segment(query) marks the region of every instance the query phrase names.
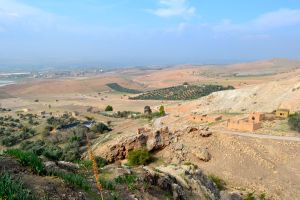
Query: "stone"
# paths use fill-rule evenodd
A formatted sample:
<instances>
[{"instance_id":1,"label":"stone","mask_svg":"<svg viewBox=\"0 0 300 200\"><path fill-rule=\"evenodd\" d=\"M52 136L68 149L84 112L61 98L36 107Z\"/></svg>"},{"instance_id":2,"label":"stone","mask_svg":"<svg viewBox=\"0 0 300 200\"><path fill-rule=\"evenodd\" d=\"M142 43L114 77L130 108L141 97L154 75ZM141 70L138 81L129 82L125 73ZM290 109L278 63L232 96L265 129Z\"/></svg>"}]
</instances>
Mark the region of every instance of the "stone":
<instances>
[{"instance_id":1,"label":"stone","mask_svg":"<svg viewBox=\"0 0 300 200\"><path fill-rule=\"evenodd\" d=\"M200 148L202 149L198 149L198 151L195 151L194 154L196 157L203 161L208 162L211 158L211 156L208 150L206 149L208 148Z\"/></svg>"},{"instance_id":2,"label":"stone","mask_svg":"<svg viewBox=\"0 0 300 200\"><path fill-rule=\"evenodd\" d=\"M174 148L176 151L180 151L183 150L184 147L183 144L179 143L178 145L177 143L174 147Z\"/></svg>"}]
</instances>

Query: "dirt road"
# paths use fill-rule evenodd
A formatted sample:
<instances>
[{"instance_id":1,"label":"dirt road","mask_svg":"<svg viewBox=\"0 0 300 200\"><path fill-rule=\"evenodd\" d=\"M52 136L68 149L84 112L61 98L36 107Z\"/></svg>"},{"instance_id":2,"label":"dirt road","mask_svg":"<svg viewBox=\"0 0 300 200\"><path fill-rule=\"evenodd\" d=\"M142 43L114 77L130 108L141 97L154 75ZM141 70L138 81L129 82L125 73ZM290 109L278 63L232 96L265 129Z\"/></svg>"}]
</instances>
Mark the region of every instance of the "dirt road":
<instances>
[{"instance_id":1,"label":"dirt road","mask_svg":"<svg viewBox=\"0 0 300 200\"><path fill-rule=\"evenodd\" d=\"M300 137L296 137L282 136L264 135L260 134L252 133L239 132L235 131L224 130L216 129L212 129L213 132L234 135L245 137L249 137L263 139L281 140L282 141L291 141L300 142Z\"/></svg>"}]
</instances>

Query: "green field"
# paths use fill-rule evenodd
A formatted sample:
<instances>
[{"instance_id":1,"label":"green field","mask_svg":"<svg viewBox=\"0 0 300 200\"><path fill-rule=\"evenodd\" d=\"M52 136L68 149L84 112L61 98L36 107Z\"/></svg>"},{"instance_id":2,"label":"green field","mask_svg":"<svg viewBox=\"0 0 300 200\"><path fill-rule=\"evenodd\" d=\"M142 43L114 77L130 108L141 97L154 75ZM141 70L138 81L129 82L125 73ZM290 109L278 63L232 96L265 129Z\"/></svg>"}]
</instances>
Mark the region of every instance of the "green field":
<instances>
[{"instance_id":1,"label":"green field","mask_svg":"<svg viewBox=\"0 0 300 200\"><path fill-rule=\"evenodd\" d=\"M134 97L130 97L129 99L136 100L188 100L197 99L201 97L206 96L214 92L225 90L235 89L231 86L226 87L219 85L178 85L180 86L176 86L150 91Z\"/></svg>"},{"instance_id":2,"label":"green field","mask_svg":"<svg viewBox=\"0 0 300 200\"><path fill-rule=\"evenodd\" d=\"M118 92L129 93L134 94L138 94L143 92L138 90L132 89L131 89L123 87L117 83L110 83L105 85L109 86L108 87Z\"/></svg>"}]
</instances>

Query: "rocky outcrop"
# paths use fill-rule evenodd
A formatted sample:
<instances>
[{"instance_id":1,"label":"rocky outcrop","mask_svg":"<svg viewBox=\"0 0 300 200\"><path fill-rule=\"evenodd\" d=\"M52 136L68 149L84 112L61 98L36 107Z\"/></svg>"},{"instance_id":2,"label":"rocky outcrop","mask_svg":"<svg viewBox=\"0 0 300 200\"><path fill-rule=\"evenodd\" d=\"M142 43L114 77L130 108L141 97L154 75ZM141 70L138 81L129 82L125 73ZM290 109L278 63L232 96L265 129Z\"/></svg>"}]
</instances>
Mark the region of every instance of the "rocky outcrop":
<instances>
[{"instance_id":1,"label":"rocky outcrop","mask_svg":"<svg viewBox=\"0 0 300 200\"><path fill-rule=\"evenodd\" d=\"M166 167L158 167L155 171L147 167L143 167L146 171L146 175L144 177L144 181L156 186L169 193L172 194L174 200L193 200L200 199L207 200L205 199L220 200L220 192L216 186L201 170L193 168L192 166L168 166Z\"/></svg>"},{"instance_id":2,"label":"rocky outcrop","mask_svg":"<svg viewBox=\"0 0 300 200\"><path fill-rule=\"evenodd\" d=\"M195 133L197 135L204 137L208 137L212 135L212 131L210 131L208 126L201 126L197 128L195 127L188 127L187 130L188 133Z\"/></svg>"},{"instance_id":3,"label":"rocky outcrop","mask_svg":"<svg viewBox=\"0 0 300 200\"><path fill-rule=\"evenodd\" d=\"M136 149L143 148L147 148L149 152L150 151L154 151L162 149L168 145L170 144L171 138L171 134L168 129L167 127L164 128L158 131L152 132L148 130L144 129L139 129L139 134L126 138L123 141L116 144L111 145L104 154L105 157L108 162L111 163L115 161L125 159L127 156L129 151Z\"/></svg>"}]
</instances>

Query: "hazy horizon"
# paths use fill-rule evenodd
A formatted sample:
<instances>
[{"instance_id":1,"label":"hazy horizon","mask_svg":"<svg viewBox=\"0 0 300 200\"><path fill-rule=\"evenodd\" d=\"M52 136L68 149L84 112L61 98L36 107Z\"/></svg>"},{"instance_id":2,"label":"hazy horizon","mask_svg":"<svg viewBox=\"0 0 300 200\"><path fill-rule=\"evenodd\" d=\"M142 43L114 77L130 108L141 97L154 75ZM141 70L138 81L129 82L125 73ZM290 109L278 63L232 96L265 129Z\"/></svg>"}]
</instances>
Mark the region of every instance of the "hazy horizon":
<instances>
[{"instance_id":1,"label":"hazy horizon","mask_svg":"<svg viewBox=\"0 0 300 200\"><path fill-rule=\"evenodd\" d=\"M114 67L147 66L155 65L164 66L180 64L222 64L271 59L276 58L300 59L300 3L293 0L271 2L255 0L248 2L238 2L230 0L225 4L215 0L207 2L203 2L195 0L148 0L144 1L112 0L105 0L100 2L95 0L84 1L16 0L0 0L0 69L9 68L17 69L22 68L69 67Z\"/></svg>"}]
</instances>

